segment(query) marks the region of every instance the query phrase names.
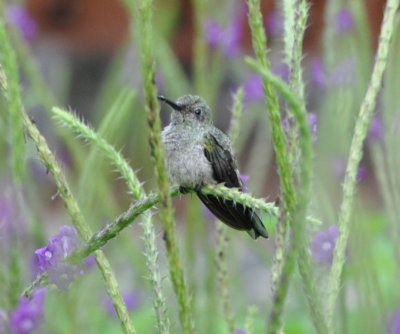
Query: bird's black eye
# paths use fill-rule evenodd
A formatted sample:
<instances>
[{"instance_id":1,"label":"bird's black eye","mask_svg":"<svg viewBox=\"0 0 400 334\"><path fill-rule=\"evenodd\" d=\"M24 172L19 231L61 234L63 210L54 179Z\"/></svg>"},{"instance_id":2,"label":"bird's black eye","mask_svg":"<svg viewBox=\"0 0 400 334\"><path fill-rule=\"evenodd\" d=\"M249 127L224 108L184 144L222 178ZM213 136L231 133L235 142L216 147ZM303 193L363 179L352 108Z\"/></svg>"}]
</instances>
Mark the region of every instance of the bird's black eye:
<instances>
[{"instance_id":1,"label":"bird's black eye","mask_svg":"<svg viewBox=\"0 0 400 334\"><path fill-rule=\"evenodd\" d=\"M201 115L201 110L202 109L198 108L194 110L195 115L197 116Z\"/></svg>"}]
</instances>

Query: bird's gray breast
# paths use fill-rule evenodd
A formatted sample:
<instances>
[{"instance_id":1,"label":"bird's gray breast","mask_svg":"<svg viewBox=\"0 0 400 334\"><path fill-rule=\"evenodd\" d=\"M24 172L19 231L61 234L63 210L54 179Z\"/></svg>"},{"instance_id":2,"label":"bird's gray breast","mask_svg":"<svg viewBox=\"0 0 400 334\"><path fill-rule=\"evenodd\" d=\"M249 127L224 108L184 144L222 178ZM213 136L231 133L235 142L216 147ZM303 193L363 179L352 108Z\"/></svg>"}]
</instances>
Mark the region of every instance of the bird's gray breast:
<instances>
[{"instance_id":1,"label":"bird's gray breast","mask_svg":"<svg viewBox=\"0 0 400 334\"><path fill-rule=\"evenodd\" d=\"M204 133L200 131L189 128L177 128L169 124L162 132L162 139L164 146L167 169L172 182L179 185L192 188L200 184L208 184L213 183L213 173L211 165L204 154L203 141Z\"/></svg>"}]
</instances>

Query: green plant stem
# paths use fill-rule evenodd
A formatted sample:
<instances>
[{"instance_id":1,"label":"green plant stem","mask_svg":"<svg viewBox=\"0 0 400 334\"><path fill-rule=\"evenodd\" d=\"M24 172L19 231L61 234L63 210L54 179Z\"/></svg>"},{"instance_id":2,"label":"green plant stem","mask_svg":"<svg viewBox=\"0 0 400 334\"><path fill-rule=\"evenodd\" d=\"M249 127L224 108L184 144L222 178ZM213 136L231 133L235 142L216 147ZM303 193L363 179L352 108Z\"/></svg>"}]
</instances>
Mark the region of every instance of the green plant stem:
<instances>
[{"instance_id":1,"label":"green plant stem","mask_svg":"<svg viewBox=\"0 0 400 334\"><path fill-rule=\"evenodd\" d=\"M333 261L328 282L328 291L326 309L329 328L332 330L335 305L340 288L342 271L345 260L345 254L350 228L349 228L352 211L352 207L357 183L357 170L363 154L363 145L370 123L376 102L376 98L381 86L382 78L386 65L391 39L393 32L395 14L399 6L399 0L388 0L386 4L380 35L378 48L370 81L366 94L361 106L358 118L355 125L354 135L351 143L348 161L343 187L343 197L339 213L338 222L340 233L336 244Z\"/></svg>"},{"instance_id":2,"label":"green plant stem","mask_svg":"<svg viewBox=\"0 0 400 334\"><path fill-rule=\"evenodd\" d=\"M49 148L44 138L43 138L34 124L28 117L24 111L23 114L24 123L28 133L35 145L40 159L45 166L53 176L59 193L62 199L74 225L78 231L83 240L88 241L92 233L83 216L72 194L59 166ZM123 301L118 289L118 284L110 265L103 252L99 250L93 253L98 266L102 274L106 284L107 291L112 300L118 316L124 333L136 333L130 318L126 306Z\"/></svg>"},{"instance_id":3,"label":"green plant stem","mask_svg":"<svg viewBox=\"0 0 400 334\"><path fill-rule=\"evenodd\" d=\"M293 221L297 223L293 228L295 229L294 237L295 245L298 253L299 269L302 276L304 287L315 327L319 330L326 330L326 325L322 312L322 308L315 285L315 275L312 267L308 250L308 243L306 240L302 222L304 222L308 205L310 199L311 185L311 174L312 156L311 135L308 123L307 114L304 108L304 104L292 94L287 84L267 70L263 68L252 59L247 58L246 62L277 90L285 98L297 119L300 133L300 145L302 160L300 167L300 184L298 192L298 202ZM282 275L287 275L286 271L289 264L283 264Z\"/></svg>"},{"instance_id":4,"label":"green plant stem","mask_svg":"<svg viewBox=\"0 0 400 334\"><path fill-rule=\"evenodd\" d=\"M303 280L303 284L314 324L318 332L327 332L327 326L324 319L315 287L315 281L303 231L303 226L310 195L311 167L312 155L310 130L309 130L306 111L301 107L293 110L299 126L300 136L300 146L302 157L302 161L300 165L300 177L298 199L297 203L293 177L294 173L289 161L287 148L285 144L285 137L281 121L278 102L275 93L274 88L282 87L282 83L276 86L267 76L267 72L263 74L263 82L271 124L273 140L282 190L284 210L283 214L294 231L294 248L297 252L299 257L299 268ZM283 266L274 299L274 303L270 318L271 322L269 328L270 333L275 333L281 329L283 306L287 293L293 268L295 253L289 247ZM259 63L258 69L270 72L270 67L266 53L266 40L265 33L262 27L262 20L258 0L248 0L249 14L249 21L252 33L253 48ZM292 97L291 93L284 97Z\"/></svg>"},{"instance_id":5,"label":"green plant stem","mask_svg":"<svg viewBox=\"0 0 400 334\"><path fill-rule=\"evenodd\" d=\"M295 11L294 16L295 20L294 31L289 33L293 36L293 44L291 45L292 49L290 53L292 54L290 61L288 64L291 75L290 82L290 86L295 94L298 96L299 100L303 105L303 109L305 112L305 92L302 69L303 49L303 42L308 16L308 5L306 0L295 0L294 5L292 10ZM298 155L299 151L298 146L298 128L297 123L291 124L290 120L293 119L293 113L289 107L287 115L289 122L289 149L290 159L295 166L297 166L299 157Z\"/></svg>"},{"instance_id":6,"label":"green plant stem","mask_svg":"<svg viewBox=\"0 0 400 334\"><path fill-rule=\"evenodd\" d=\"M73 254L70 259L72 262L78 261L105 245L109 240L117 236L119 232L125 228L138 217L162 201L160 194L149 194L145 199L138 201L131 205L129 209L120 215L103 229L92 236L92 237L84 247ZM207 185L200 190L206 195L210 195L211 194L225 199L230 200L253 207L273 216L278 216L279 210L274 203L267 203L261 199L256 199L248 194L240 192L238 189L231 188L227 188L221 185L215 186ZM173 197L180 195L179 189L175 187L170 189L170 196Z\"/></svg>"},{"instance_id":7,"label":"green plant stem","mask_svg":"<svg viewBox=\"0 0 400 334\"><path fill-rule=\"evenodd\" d=\"M53 108L52 112L59 121L70 128L84 140L92 143L113 163L126 183L130 194L138 200L142 200L147 196L141 183L127 162L118 151L96 132L79 120L71 113L58 108ZM158 333L169 333L169 321L167 316L165 299L162 292L161 281L161 276L158 264L158 254L155 233L150 212L146 212L143 216L142 225L144 233L144 237L146 261L150 272L149 280L151 281L154 297L153 301L155 309L157 321Z\"/></svg>"},{"instance_id":8,"label":"green plant stem","mask_svg":"<svg viewBox=\"0 0 400 334\"><path fill-rule=\"evenodd\" d=\"M149 129L149 139L159 193L161 200L161 216L163 224L164 234L171 279L178 300L179 312L179 317L184 334L194 333L194 324L190 296L185 280L182 264L180 257L173 214L173 210L169 190L169 181L165 166L164 155L160 133L161 127L161 123L159 115L160 109L157 97L157 89L155 85L155 79L154 58L152 48L152 12L153 0L140 0L137 25L140 33L141 55L141 65L144 85L145 107Z\"/></svg>"},{"instance_id":9,"label":"green plant stem","mask_svg":"<svg viewBox=\"0 0 400 334\"><path fill-rule=\"evenodd\" d=\"M216 252L217 275L219 286L219 292L221 299L224 317L230 334L235 334L235 326L234 315L231 308L231 301L229 293L228 284L228 275L226 259L226 252L227 244L229 240L227 236L226 226L220 223L217 226L217 234L218 236Z\"/></svg>"},{"instance_id":10,"label":"green plant stem","mask_svg":"<svg viewBox=\"0 0 400 334\"><path fill-rule=\"evenodd\" d=\"M263 85L270 123L273 142L273 146L276 157L277 166L281 189L283 210L280 216L285 218L285 221L281 221L284 235L286 235L287 225L291 226L296 204L296 196L293 184L293 171L288 158L288 150L286 146L286 140L281 118L279 102L276 95L275 91L269 82L263 79ZM289 248L290 252L283 260L284 262L282 271L274 293L272 310L270 314L269 329L269 333L276 333L282 327L282 320L283 308L287 293L290 280L294 265L294 257L293 248ZM268 60L266 50L267 44L263 21L260 9L260 0L247 0L248 10L248 19L251 31L252 39L252 44L255 55L262 68L270 71L270 64Z\"/></svg>"},{"instance_id":11,"label":"green plant stem","mask_svg":"<svg viewBox=\"0 0 400 334\"><path fill-rule=\"evenodd\" d=\"M27 133L32 140L38 152L39 158L47 169L53 176L59 193L71 218L72 222L83 240L87 241L90 237L92 233L83 216L73 196L57 162L53 154L50 150L45 139L40 133L33 121L27 115L21 103L19 105L18 116L21 120ZM105 281L107 291L112 300L121 324L124 333L128 334L132 334L136 333L130 318L129 314L118 289L118 284L108 261L101 250L94 253L96 261ZM9 79L6 72L5 72L3 87L15 87L16 91L13 93L19 96L19 101L21 101L19 86L19 77L18 72L13 74ZM2 44L4 55L12 63L16 63L15 56L8 43L8 39L1 40L7 45ZM3 29L0 29L3 33Z\"/></svg>"},{"instance_id":12,"label":"green plant stem","mask_svg":"<svg viewBox=\"0 0 400 334\"><path fill-rule=\"evenodd\" d=\"M0 50L2 51L0 55L0 60L3 65L4 77L8 79L5 89L5 96L7 97L8 111L7 119L9 135L9 143L11 147L11 168L14 181L18 184L20 184L26 176L25 149L24 127L22 119L20 115L20 111L22 107L22 102L20 93L18 65L17 64L15 55L8 38L5 25L0 17Z\"/></svg>"},{"instance_id":13,"label":"green plant stem","mask_svg":"<svg viewBox=\"0 0 400 334\"><path fill-rule=\"evenodd\" d=\"M235 144L240 134L240 129L242 120L243 108L244 90L242 86L236 90L236 91L233 97L233 102L231 119L229 129L229 136L233 145Z\"/></svg>"}]
</instances>

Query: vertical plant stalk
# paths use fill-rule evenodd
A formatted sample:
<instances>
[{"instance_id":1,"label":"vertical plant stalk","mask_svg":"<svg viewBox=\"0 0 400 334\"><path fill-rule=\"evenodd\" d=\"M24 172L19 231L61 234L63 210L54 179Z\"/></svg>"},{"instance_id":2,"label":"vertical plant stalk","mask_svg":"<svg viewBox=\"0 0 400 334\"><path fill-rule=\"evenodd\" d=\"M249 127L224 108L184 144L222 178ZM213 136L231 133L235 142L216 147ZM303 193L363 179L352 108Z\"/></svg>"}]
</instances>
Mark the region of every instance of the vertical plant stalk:
<instances>
[{"instance_id":1,"label":"vertical plant stalk","mask_svg":"<svg viewBox=\"0 0 400 334\"><path fill-rule=\"evenodd\" d=\"M236 91L233 97L233 102L231 119L229 129L229 136L234 147L240 133L241 122L242 120L243 108L244 90L242 86L241 85Z\"/></svg>"},{"instance_id":2,"label":"vertical plant stalk","mask_svg":"<svg viewBox=\"0 0 400 334\"><path fill-rule=\"evenodd\" d=\"M254 332L254 320L258 312L258 311L257 307L253 305L254 306L249 306L247 309L246 319L245 322L245 330L246 334L253 334Z\"/></svg>"},{"instance_id":3,"label":"vertical plant stalk","mask_svg":"<svg viewBox=\"0 0 400 334\"><path fill-rule=\"evenodd\" d=\"M159 114L160 110L157 98L157 90L155 84L155 80L154 59L152 51L152 0L141 0L137 20L140 34L142 71L144 85L145 105L149 130L149 141L156 174L158 187L161 200L161 216L163 224L164 234L171 279L178 301L180 322L184 333L194 333L194 324L189 293L185 281L182 263L180 258L173 215L173 211L169 189L169 181L165 166L164 155L160 136L161 124Z\"/></svg>"},{"instance_id":4,"label":"vertical plant stalk","mask_svg":"<svg viewBox=\"0 0 400 334\"><path fill-rule=\"evenodd\" d=\"M291 225L292 220L296 205L296 198L293 183L293 172L289 162L285 136L281 118L279 102L273 88L267 80L263 79L263 85L271 128L274 150L276 158L281 187L283 207L281 214L286 220L283 224ZM267 57L266 49L267 45L262 16L260 10L260 0L247 0L248 12L248 17L252 38L252 44L255 55L262 68L270 71L270 64ZM270 314L269 332L273 333L278 331L282 323L283 306L286 298L290 279L294 265L294 255L291 249L288 257L285 258L285 272L280 275L281 279L274 294L273 307Z\"/></svg>"},{"instance_id":5,"label":"vertical plant stalk","mask_svg":"<svg viewBox=\"0 0 400 334\"><path fill-rule=\"evenodd\" d=\"M354 135L351 143L348 161L343 187L343 197L339 213L338 222L340 233L336 244L333 261L328 282L328 290L326 310L329 328L332 328L335 306L337 298L340 288L342 272L345 260L345 254L350 228L350 220L352 213L352 208L357 182L357 170L363 154L363 145L370 123L376 102L377 95L380 89L391 43L391 39L394 28L394 20L396 12L399 6L399 0L388 0L386 4L380 35L378 48L370 81L365 97L361 105L359 115L355 125Z\"/></svg>"},{"instance_id":6,"label":"vertical plant stalk","mask_svg":"<svg viewBox=\"0 0 400 334\"><path fill-rule=\"evenodd\" d=\"M116 149L97 133L78 119L71 113L58 108L53 108L52 112L62 124L69 127L78 135L86 141L90 142L96 146L114 165L126 183L130 194L137 200L142 201L146 198L146 194L140 181L135 174L129 164ZM143 214L142 225L144 233L143 238L144 239L146 260L150 273L149 279L152 285L154 296L153 304L155 309L157 322L158 333L165 334L169 332L169 320L167 316L166 305L165 299L162 291L161 276L158 263L158 255L155 232L151 217L151 213L148 211Z\"/></svg>"},{"instance_id":7,"label":"vertical plant stalk","mask_svg":"<svg viewBox=\"0 0 400 334\"><path fill-rule=\"evenodd\" d=\"M151 283L153 290L154 297L153 300L153 306L156 312L157 328L157 333L162 334L168 334L170 325L169 319L167 313L166 303L161 284L162 280L161 273L159 269L158 253L156 240L156 236L151 214L147 212L143 214L141 225L143 229L143 235L145 250L146 260L150 275L147 277Z\"/></svg>"},{"instance_id":8,"label":"vertical plant stalk","mask_svg":"<svg viewBox=\"0 0 400 334\"><path fill-rule=\"evenodd\" d=\"M22 107L22 102L20 93L18 68L14 52L9 42L5 25L0 17L0 50L1 48L0 60L4 67L3 68L5 78L8 78L5 94L7 98L9 113L8 111L7 119L9 135L9 139L11 148L11 169L14 180L18 185L26 177L25 148L24 127L22 119L20 115L20 111Z\"/></svg>"},{"instance_id":9,"label":"vertical plant stalk","mask_svg":"<svg viewBox=\"0 0 400 334\"><path fill-rule=\"evenodd\" d=\"M28 133L36 146L40 159L53 176L59 193L65 204L67 211L71 217L73 223L83 240L87 241L91 238L92 233L83 216L80 210L58 165L53 155L49 149L45 140L41 135L36 127L24 112L23 116L25 125ZM124 333L136 333L130 318L129 313L119 291L117 281L109 263L102 251L98 250L93 253L98 266L106 283L107 291L111 298L122 327Z\"/></svg>"},{"instance_id":10,"label":"vertical plant stalk","mask_svg":"<svg viewBox=\"0 0 400 334\"><path fill-rule=\"evenodd\" d=\"M306 29L308 16L308 5L306 0L297 0L294 7L295 13L295 21L294 30L292 33L294 40L292 52L292 61L288 64L291 74L290 85L292 89L298 97L303 106L302 110L306 111L305 98L305 89L303 79L302 67L303 51L303 44L304 34ZM297 167L299 150L298 149L298 127L295 125L291 127L290 136L290 154L293 162ZM290 112L289 117L292 117L293 112Z\"/></svg>"},{"instance_id":11,"label":"vertical plant stalk","mask_svg":"<svg viewBox=\"0 0 400 334\"><path fill-rule=\"evenodd\" d=\"M226 232L226 226L220 223L217 226L217 250L216 255L217 273L222 303L223 313L230 333L235 334L235 325L234 316L231 307L231 299L229 294L228 283L227 281L228 277L227 263L225 254L229 240ZM239 87L233 97L232 115L229 130L229 136L233 145L239 136L240 130L240 124L242 116L244 92L243 87Z\"/></svg>"},{"instance_id":12,"label":"vertical plant stalk","mask_svg":"<svg viewBox=\"0 0 400 334\"><path fill-rule=\"evenodd\" d=\"M50 150L43 136L42 136L32 120L30 120L21 103L18 112L18 116L22 121L26 131L35 144L40 159L49 172L53 175L57 188L74 225L83 240L87 241L91 238L92 233L81 212L73 196L57 162L54 156ZM96 261L105 281L107 291L113 303L120 321L124 333L129 334L136 334L135 330L128 313L126 306L123 301L118 289L118 284L108 261L102 251L97 250L94 254ZM19 77L18 73L14 73L9 79L5 76L5 83L2 84L3 87L8 87L15 86L17 90L15 92L19 97L20 102L21 98L19 88ZM15 54L9 53L11 49L6 38L2 41L2 45L4 52L4 56L8 58L12 63L16 64ZM15 81L12 83L9 81Z\"/></svg>"},{"instance_id":13,"label":"vertical plant stalk","mask_svg":"<svg viewBox=\"0 0 400 334\"><path fill-rule=\"evenodd\" d=\"M307 218L306 213L310 197L311 185L311 172L312 156L311 135L306 112L303 108L303 104L292 94L289 87L281 80L268 71L263 68L253 60L247 59L247 63L260 73L263 79L270 83L274 88L278 90L287 101L297 120L299 129L301 154L302 160L300 166L299 192L297 193L298 203L293 214L295 224L290 225L294 231L293 236L294 247L290 247L287 252L286 260L283 264L282 271L275 294L276 301L276 305L271 314L271 321L270 332L273 333L279 330L279 327L273 327L279 325L278 318L283 309L283 305L279 297L281 293L287 293L288 284L288 273L292 265L293 257L291 249L294 248L298 254L298 258L299 270L303 281L303 285L309 306L313 322L317 331L323 333L328 332L327 326L323 314L322 306L315 287L315 276L308 250L308 242L305 236L303 225Z\"/></svg>"},{"instance_id":14,"label":"vertical plant stalk","mask_svg":"<svg viewBox=\"0 0 400 334\"><path fill-rule=\"evenodd\" d=\"M217 273L220 292L219 292L221 297L224 317L230 333L235 334L235 325L234 316L231 307L231 301L229 293L227 281L228 275L226 257L226 252L227 244L229 240L226 234L226 227L219 222L217 226L217 233L218 237L217 244L217 255L216 259L217 267Z\"/></svg>"},{"instance_id":15,"label":"vertical plant stalk","mask_svg":"<svg viewBox=\"0 0 400 334\"><path fill-rule=\"evenodd\" d=\"M296 0L292 9L293 13L289 14L289 23L294 16L294 20L293 33L289 32L289 29L285 29L285 34L293 34L293 43L286 46L286 50L292 49L292 56L286 55L287 59L290 59L289 65L291 76L290 86L297 97L297 101L293 100L289 90L285 87L284 82L274 81L271 82L274 86L286 99L289 103L289 109L297 121L290 134L290 143L292 163L299 167L299 187L297 188L298 204L294 218L294 222L297 222L297 229L294 234L295 244L298 254L298 258L299 270L303 281L303 285L314 325L318 332L326 332L328 328L324 317L323 310L315 282L316 282L314 269L312 265L308 249L309 242L307 238L302 224L305 220L308 207L310 202L311 196L312 164L313 157L311 132L308 123L308 117L306 108L305 93L305 86L303 80L302 66L303 52L303 43L305 31L307 26L309 5L306 0ZM299 163L298 156L302 159ZM289 39L285 36L285 42ZM298 227L301 227L300 232Z\"/></svg>"}]
</instances>

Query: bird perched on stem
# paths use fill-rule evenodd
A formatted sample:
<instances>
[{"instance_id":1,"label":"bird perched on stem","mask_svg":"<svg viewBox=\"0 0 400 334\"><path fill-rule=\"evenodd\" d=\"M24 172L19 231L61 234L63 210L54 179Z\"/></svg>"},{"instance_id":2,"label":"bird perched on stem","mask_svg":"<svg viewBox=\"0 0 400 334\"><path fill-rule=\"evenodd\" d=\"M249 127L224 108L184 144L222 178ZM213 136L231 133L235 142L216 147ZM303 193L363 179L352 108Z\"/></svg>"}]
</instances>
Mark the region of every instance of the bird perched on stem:
<instances>
[{"instance_id":1,"label":"bird perched on stem","mask_svg":"<svg viewBox=\"0 0 400 334\"><path fill-rule=\"evenodd\" d=\"M175 102L161 96L157 97L172 107L171 123L161 132L162 140L165 149L167 169L172 182L178 184L183 192L193 188L202 202L218 219L234 229L247 231L254 240L260 236L268 239L268 234L261 220L252 208L236 202L211 195L203 195L200 190L203 185L223 183L227 188L238 188L241 192L243 187L229 138L221 131L212 124L211 111L205 100L198 96L186 95L181 97Z\"/></svg>"}]
</instances>

